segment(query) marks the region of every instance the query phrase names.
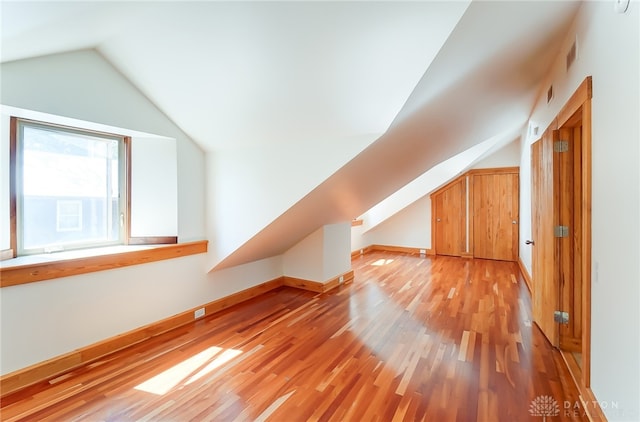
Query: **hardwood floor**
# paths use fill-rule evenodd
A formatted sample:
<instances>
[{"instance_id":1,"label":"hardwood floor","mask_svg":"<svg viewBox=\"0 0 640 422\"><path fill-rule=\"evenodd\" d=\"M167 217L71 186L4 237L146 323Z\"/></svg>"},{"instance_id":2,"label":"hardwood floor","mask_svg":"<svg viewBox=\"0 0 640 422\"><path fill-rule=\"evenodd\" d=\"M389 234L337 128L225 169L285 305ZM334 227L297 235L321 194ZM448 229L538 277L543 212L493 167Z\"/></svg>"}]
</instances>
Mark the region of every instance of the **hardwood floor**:
<instances>
[{"instance_id":1,"label":"hardwood floor","mask_svg":"<svg viewBox=\"0 0 640 422\"><path fill-rule=\"evenodd\" d=\"M573 408L579 397L558 352L551 348L531 319L530 295L514 263L374 252L354 259L355 282L321 294L283 287L195 323L117 353L68 374L3 398L1 405L1 420L178 421L198 420L307 421L392 421L397 420L448 421L542 421L545 414L548 420L585 420L582 410Z\"/></svg>"}]
</instances>

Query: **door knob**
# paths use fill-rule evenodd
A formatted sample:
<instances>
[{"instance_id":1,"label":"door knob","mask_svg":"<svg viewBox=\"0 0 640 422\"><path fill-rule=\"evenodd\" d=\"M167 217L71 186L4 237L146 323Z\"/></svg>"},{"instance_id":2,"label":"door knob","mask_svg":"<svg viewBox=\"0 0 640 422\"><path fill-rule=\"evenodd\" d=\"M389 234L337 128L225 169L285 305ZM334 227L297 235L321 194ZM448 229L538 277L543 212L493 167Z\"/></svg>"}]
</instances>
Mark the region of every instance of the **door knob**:
<instances>
[{"instance_id":1,"label":"door knob","mask_svg":"<svg viewBox=\"0 0 640 422\"><path fill-rule=\"evenodd\" d=\"M525 243L527 245L533 245L535 244L534 241L530 240L526 240Z\"/></svg>"}]
</instances>

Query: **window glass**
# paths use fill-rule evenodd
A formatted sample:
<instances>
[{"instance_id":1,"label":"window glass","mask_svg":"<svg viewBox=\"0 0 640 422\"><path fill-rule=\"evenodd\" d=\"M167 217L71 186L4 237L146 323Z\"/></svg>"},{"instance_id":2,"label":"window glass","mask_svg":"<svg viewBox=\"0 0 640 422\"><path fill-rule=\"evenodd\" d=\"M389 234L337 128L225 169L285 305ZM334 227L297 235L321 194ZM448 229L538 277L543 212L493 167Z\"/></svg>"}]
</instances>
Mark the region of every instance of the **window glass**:
<instances>
[{"instance_id":1,"label":"window glass","mask_svg":"<svg viewBox=\"0 0 640 422\"><path fill-rule=\"evenodd\" d=\"M120 196L123 181L122 138L108 136L27 122L21 122L19 129L18 153L20 164L18 175L20 180L17 196L19 208L19 250L23 253L35 253L121 243L122 233L120 221L123 211Z\"/></svg>"}]
</instances>

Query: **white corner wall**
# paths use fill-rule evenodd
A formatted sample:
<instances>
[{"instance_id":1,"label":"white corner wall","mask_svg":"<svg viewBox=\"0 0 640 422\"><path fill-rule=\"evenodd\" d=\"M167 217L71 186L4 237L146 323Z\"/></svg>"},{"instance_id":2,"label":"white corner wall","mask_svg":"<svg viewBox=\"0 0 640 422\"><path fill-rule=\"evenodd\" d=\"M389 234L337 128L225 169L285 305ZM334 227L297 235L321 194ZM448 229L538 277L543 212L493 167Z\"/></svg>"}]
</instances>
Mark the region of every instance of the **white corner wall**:
<instances>
[{"instance_id":1,"label":"white corner wall","mask_svg":"<svg viewBox=\"0 0 640 422\"><path fill-rule=\"evenodd\" d=\"M520 165L520 152L521 148L520 143L520 137L517 138L498 150L481 159L477 162L473 164L472 169L496 168L505 167L512 167Z\"/></svg>"},{"instance_id":2,"label":"white corner wall","mask_svg":"<svg viewBox=\"0 0 640 422\"><path fill-rule=\"evenodd\" d=\"M10 116L0 113L0 250L6 250L10 248L10 188L9 184L10 170L9 136Z\"/></svg>"},{"instance_id":3,"label":"white corner wall","mask_svg":"<svg viewBox=\"0 0 640 422\"><path fill-rule=\"evenodd\" d=\"M351 243L350 222L344 222L330 225L326 225L309 235L282 255L283 269L283 275L323 283L337 276L348 272L351 268Z\"/></svg>"},{"instance_id":4,"label":"white corner wall","mask_svg":"<svg viewBox=\"0 0 640 422\"><path fill-rule=\"evenodd\" d=\"M431 201L430 196L425 195L368 232L364 233L363 240L359 243L363 246L367 246L375 244L426 249L431 249Z\"/></svg>"},{"instance_id":5,"label":"white corner wall","mask_svg":"<svg viewBox=\"0 0 640 422\"><path fill-rule=\"evenodd\" d=\"M325 281L323 260L324 228L320 228L306 237L297 244L288 250L282 255L283 267L283 273L284 275L301 279L323 282Z\"/></svg>"},{"instance_id":6,"label":"white corner wall","mask_svg":"<svg viewBox=\"0 0 640 422\"><path fill-rule=\"evenodd\" d=\"M5 374L163 319L282 276L282 261L279 256L207 274L205 270L206 254L200 254L175 259L16 286L2 288L0 292L1 303L0 312L1 335L0 348L0 374Z\"/></svg>"},{"instance_id":7,"label":"white corner wall","mask_svg":"<svg viewBox=\"0 0 640 422\"><path fill-rule=\"evenodd\" d=\"M350 250L351 241L350 236L351 222L344 222L323 226L324 236L323 253L324 257L323 270L323 280L327 281L335 277L343 274L351 270L351 248Z\"/></svg>"},{"instance_id":8,"label":"white corner wall","mask_svg":"<svg viewBox=\"0 0 640 422\"><path fill-rule=\"evenodd\" d=\"M209 152L207 155L208 237L217 239L210 252L211 267L216 265L276 219L376 139L376 135L364 135L359 137L329 142L325 140L301 140L297 143Z\"/></svg>"},{"instance_id":9,"label":"white corner wall","mask_svg":"<svg viewBox=\"0 0 640 422\"><path fill-rule=\"evenodd\" d=\"M640 263L640 190L640 125L640 3L632 1L626 14L615 13L612 2L584 2L574 25L570 30L548 81L554 85L554 98L549 106L543 97L534 109L531 119L540 129L541 134L587 75L593 76L592 123L592 229L591 387L609 421L640 421ZM525 140L521 154L521 210L531 210L530 183L530 140ZM577 58L569 72L565 72L565 54L577 36ZM530 214L521 218L521 241L531 237ZM521 258L530 271L530 250L521 245Z\"/></svg>"},{"instance_id":10,"label":"white corner wall","mask_svg":"<svg viewBox=\"0 0 640 422\"><path fill-rule=\"evenodd\" d=\"M282 263L279 257L207 274L204 254L64 278L2 288L0 292L0 373L5 374L176 314L282 275ZM177 207L169 211L174 222L169 229L178 235L180 241L205 239L204 201L205 165L204 154L190 139L96 52L88 50L0 64L2 74L0 103L12 109L30 110L112 127L125 128L138 133L152 133L174 141L163 144L161 155L166 159L174 151L168 171L174 173L174 182L163 185L164 193L172 196ZM8 149L7 130L8 118L3 109L2 124L2 159L6 160ZM8 177L2 164L2 197L8 196ZM134 154L150 155L153 159L161 157L152 152L136 150ZM7 225L4 205L2 227Z\"/></svg>"},{"instance_id":11,"label":"white corner wall","mask_svg":"<svg viewBox=\"0 0 640 422\"><path fill-rule=\"evenodd\" d=\"M175 139L161 138L132 137L131 144L131 233L131 237L178 236L178 208L177 195L178 181Z\"/></svg>"},{"instance_id":12,"label":"white corner wall","mask_svg":"<svg viewBox=\"0 0 640 422\"><path fill-rule=\"evenodd\" d=\"M450 181L460 173L455 172L447 173L430 171L363 215L364 225L353 227L351 236L352 252L373 244L425 249L431 249L431 198L426 193ZM508 135L501 135L493 139L482 148L478 147L476 154L462 160L454 168L466 169L470 167L474 169L501 167L511 167L520 165L520 143L519 138L506 144L495 140L513 139L513 133L509 131ZM433 170L438 170L437 165ZM414 197L420 198L415 201ZM474 158L477 162L473 163Z\"/></svg>"},{"instance_id":13,"label":"white corner wall","mask_svg":"<svg viewBox=\"0 0 640 422\"><path fill-rule=\"evenodd\" d=\"M40 112L72 119L176 139L177 163L177 203L181 204L177 212L178 238L182 241L205 239L204 200L204 156L200 148L101 56L92 49L4 63L0 65L1 78L0 83L0 104L36 112Z\"/></svg>"}]
</instances>

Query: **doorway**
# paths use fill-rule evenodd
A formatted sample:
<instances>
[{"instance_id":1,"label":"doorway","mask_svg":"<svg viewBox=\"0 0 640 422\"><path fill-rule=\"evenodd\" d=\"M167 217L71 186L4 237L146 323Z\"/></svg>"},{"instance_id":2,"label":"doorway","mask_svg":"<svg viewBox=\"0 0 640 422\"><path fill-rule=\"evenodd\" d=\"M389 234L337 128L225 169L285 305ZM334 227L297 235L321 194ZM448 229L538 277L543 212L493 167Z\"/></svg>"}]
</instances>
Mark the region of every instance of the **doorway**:
<instances>
[{"instance_id":1,"label":"doorway","mask_svg":"<svg viewBox=\"0 0 640 422\"><path fill-rule=\"evenodd\" d=\"M533 242L532 255L534 320L551 344L560 349L579 388L589 389L590 381L590 322L591 296L591 80L589 76L581 85L558 115L552 126L547 129L541 139L531 146L532 168L532 230Z\"/></svg>"}]
</instances>

